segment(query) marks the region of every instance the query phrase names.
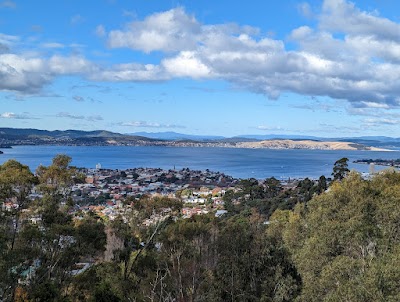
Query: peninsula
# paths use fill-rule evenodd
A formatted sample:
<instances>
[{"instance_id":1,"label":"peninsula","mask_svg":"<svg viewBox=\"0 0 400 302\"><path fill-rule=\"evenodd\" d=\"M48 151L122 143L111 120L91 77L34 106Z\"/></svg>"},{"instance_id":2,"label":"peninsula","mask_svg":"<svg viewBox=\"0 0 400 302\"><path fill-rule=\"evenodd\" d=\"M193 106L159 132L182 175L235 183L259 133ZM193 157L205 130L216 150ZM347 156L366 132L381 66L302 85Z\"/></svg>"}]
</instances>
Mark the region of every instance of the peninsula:
<instances>
[{"instance_id":1,"label":"peninsula","mask_svg":"<svg viewBox=\"0 0 400 302\"><path fill-rule=\"evenodd\" d=\"M355 150L378 151L388 151L387 149L379 148L368 146L361 144L351 143L353 142L323 141L301 140L300 141L290 140L266 140L258 142L248 142L238 143L239 147L246 148L255 148L278 149L307 149L330 150Z\"/></svg>"}]
</instances>

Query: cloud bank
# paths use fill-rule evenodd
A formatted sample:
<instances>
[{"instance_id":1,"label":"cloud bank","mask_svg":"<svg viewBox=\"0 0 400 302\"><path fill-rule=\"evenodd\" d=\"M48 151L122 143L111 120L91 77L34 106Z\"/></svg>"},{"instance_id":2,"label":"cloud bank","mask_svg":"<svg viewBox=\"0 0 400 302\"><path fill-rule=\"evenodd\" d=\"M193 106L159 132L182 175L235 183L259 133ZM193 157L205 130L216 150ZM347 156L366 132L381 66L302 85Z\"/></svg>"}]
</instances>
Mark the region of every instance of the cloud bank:
<instances>
[{"instance_id":1,"label":"cloud bank","mask_svg":"<svg viewBox=\"0 0 400 302\"><path fill-rule=\"evenodd\" d=\"M294 28L288 36L288 41L272 39L263 33L257 28L235 24L203 24L183 8L179 7L167 11L155 13L144 18L127 24L122 28L106 31L105 27L99 26L95 29L97 35L105 39L110 49L126 48L143 53L159 52L163 55L158 64L147 64L140 62L130 62L105 67L78 55L65 56L55 55L45 58L39 56L11 53L13 39L5 35L0 36L0 89L20 93L36 93L59 76L68 75L80 75L92 81L115 82L165 81L178 78L205 79L215 79L224 80L238 87L276 99L285 92L314 96L327 96L334 99L343 99L349 101L353 108L397 108L400 104L399 92L400 70L400 24L380 16L375 12L362 11L350 2L343 0L325 0L317 17L318 22L315 28L304 26ZM307 16L311 16L310 6L304 2L299 9ZM287 41L294 43L295 48L287 49Z\"/></svg>"}]
</instances>

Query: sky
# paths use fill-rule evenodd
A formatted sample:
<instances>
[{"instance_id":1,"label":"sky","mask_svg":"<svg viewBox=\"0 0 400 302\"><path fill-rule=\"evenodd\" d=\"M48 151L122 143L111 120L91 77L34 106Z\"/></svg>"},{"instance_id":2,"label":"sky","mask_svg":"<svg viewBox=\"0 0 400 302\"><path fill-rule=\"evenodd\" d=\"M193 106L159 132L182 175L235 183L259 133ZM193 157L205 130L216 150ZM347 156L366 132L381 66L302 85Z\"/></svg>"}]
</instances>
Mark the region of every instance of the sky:
<instances>
[{"instance_id":1,"label":"sky","mask_svg":"<svg viewBox=\"0 0 400 302\"><path fill-rule=\"evenodd\" d=\"M379 135L400 137L400 3L396 0L373 0L353 1L337 0L287 1L169 0L37 0L0 0L0 127L29 128L52 130L107 130L122 133L174 131L187 134L232 136L250 134L308 135L330 137Z\"/></svg>"}]
</instances>

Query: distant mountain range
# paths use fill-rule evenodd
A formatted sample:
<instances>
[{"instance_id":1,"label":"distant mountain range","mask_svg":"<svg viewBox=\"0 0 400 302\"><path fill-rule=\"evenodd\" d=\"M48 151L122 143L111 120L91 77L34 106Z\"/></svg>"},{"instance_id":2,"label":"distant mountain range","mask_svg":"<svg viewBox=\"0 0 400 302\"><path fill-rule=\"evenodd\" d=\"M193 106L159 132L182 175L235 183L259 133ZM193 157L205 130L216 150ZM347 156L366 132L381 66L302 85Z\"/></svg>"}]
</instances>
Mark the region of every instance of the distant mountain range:
<instances>
[{"instance_id":1,"label":"distant mountain range","mask_svg":"<svg viewBox=\"0 0 400 302\"><path fill-rule=\"evenodd\" d=\"M41 144L70 145L148 145L171 146L238 146L242 143L253 142L258 142L266 140L290 140L294 141L305 140L325 142L333 141L342 142L349 142L361 145L383 148L400 148L400 138L394 138L383 136L371 136L330 138L302 135L283 135L279 134L259 135L242 135L233 137L229 137L206 135L199 135L185 134L173 132L160 132L156 133L144 132L137 132L128 134L124 134L101 130L92 131L72 130L67 130L63 131L57 130L53 131L33 129L0 128L0 147L5 147L13 145L37 145Z\"/></svg>"}]
</instances>

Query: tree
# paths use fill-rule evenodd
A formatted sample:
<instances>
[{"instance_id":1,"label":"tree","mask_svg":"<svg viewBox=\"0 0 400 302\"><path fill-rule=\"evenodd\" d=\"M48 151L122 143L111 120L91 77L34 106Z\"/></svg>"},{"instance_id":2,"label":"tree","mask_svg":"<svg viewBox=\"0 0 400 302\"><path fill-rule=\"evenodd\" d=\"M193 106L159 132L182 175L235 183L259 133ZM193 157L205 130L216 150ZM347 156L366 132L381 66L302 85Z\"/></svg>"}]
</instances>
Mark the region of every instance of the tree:
<instances>
[{"instance_id":1,"label":"tree","mask_svg":"<svg viewBox=\"0 0 400 302\"><path fill-rule=\"evenodd\" d=\"M68 166L71 159L67 156L56 156L51 167L39 167L39 176L44 194L43 198L38 202L34 202L28 197L34 186L39 183L38 178L33 175L28 167L14 160L9 161L0 166L0 301L61 301L69 292L68 288L73 278L72 272L76 263L98 256L104 249L105 241L104 226L101 220L94 216L85 217L79 222L75 223L65 207L60 207L60 197L65 198L70 190L75 169Z\"/></svg>"},{"instance_id":2,"label":"tree","mask_svg":"<svg viewBox=\"0 0 400 302\"><path fill-rule=\"evenodd\" d=\"M344 157L336 161L334 164L332 175L334 178L334 180L342 180L350 171L348 168L348 163L349 159Z\"/></svg>"},{"instance_id":3,"label":"tree","mask_svg":"<svg viewBox=\"0 0 400 302\"><path fill-rule=\"evenodd\" d=\"M57 154L53 159L51 165L47 167L43 166L39 166L36 171L40 181L40 187L43 192L52 196L53 199L57 199L61 197L63 201L66 201L68 193L70 192L70 186L74 183L74 179L77 174L75 167L71 167L70 164L72 160L69 156L62 154Z\"/></svg>"},{"instance_id":4,"label":"tree","mask_svg":"<svg viewBox=\"0 0 400 302\"><path fill-rule=\"evenodd\" d=\"M320 176L320 177L318 181L317 187L317 191L318 193L322 193L322 192L326 191L327 187L327 181L325 176L324 175Z\"/></svg>"},{"instance_id":5,"label":"tree","mask_svg":"<svg viewBox=\"0 0 400 302\"><path fill-rule=\"evenodd\" d=\"M288 214L282 212L272 215L271 224L275 235L279 236L279 226L283 227L282 237L291 254L303 282L303 289L298 301L360 301L400 301L400 272L394 262L400 260L400 230L399 226L400 216L399 204L400 198L400 173L388 173L376 176L372 181L363 180L359 174L352 172L340 182L334 182L329 191L313 198L306 206L300 205Z\"/></svg>"},{"instance_id":6,"label":"tree","mask_svg":"<svg viewBox=\"0 0 400 302\"><path fill-rule=\"evenodd\" d=\"M266 225L263 224L264 220L256 211L252 211L251 215L247 217L237 215L228 219L221 224L217 241L217 250L218 260L210 281L210 289L208 289L205 301L293 301L299 293L301 282L300 278L294 266L291 262L286 249L277 241L266 233Z\"/></svg>"},{"instance_id":7,"label":"tree","mask_svg":"<svg viewBox=\"0 0 400 302\"><path fill-rule=\"evenodd\" d=\"M17 244L22 233L23 212L29 205L31 201L28 197L33 187L37 182L37 178L33 175L28 167L14 160L9 160L0 166L0 300L13 300L16 292L19 274L25 269L24 262L29 256L24 251L26 246ZM3 201L9 202L7 207L3 207Z\"/></svg>"}]
</instances>

